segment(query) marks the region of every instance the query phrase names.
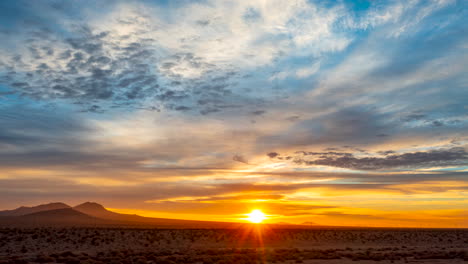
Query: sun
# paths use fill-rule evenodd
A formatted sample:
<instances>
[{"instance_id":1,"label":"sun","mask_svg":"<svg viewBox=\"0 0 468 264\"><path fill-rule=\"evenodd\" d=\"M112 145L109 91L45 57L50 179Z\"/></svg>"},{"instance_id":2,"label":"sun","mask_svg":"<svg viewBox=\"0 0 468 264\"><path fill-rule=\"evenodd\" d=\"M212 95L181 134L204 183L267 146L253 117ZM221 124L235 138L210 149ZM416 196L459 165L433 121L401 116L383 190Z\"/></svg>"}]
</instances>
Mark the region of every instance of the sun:
<instances>
[{"instance_id":1,"label":"sun","mask_svg":"<svg viewBox=\"0 0 468 264\"><path fill-rule=\"evenodd\" d=\"M265 221L266 217L264 213L257 209L256 209L251 212L252 213L247 214L248 218L246 219L253 223L261 223L264 219Z\"/></svg>"}]
</instances>

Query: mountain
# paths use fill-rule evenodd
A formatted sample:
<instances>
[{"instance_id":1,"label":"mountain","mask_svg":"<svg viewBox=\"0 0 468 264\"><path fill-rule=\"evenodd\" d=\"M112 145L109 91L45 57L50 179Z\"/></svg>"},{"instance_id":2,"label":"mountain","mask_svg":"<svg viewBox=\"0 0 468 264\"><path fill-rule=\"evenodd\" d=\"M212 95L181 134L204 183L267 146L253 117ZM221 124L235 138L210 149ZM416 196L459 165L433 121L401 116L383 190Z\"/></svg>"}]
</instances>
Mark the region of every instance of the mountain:
<instances>
[{"instance_id":1,"label":"mountain","mask_svg":"<svg viewBox=\"0 0 468 264\"><path fill-rule=\"evenodd\" d=\"M27 222L33 222L39 224L47 223L48 224L85 224L104 223L105 221L88 215L75 210L71 208L67 208L63 209L59 209L39 212L26 215L20 217L21 220L25 220Z\"/></svg>"},{"instance_id":2,"label":"mountain","mask_svg":"<svg viewBox=\"0 0 468 264\"><path fill-rule=\"evenodd\" d=\"M152 222L154 218L142 217L143 216L116 213L108 210L100 204L93 202L85 202L72 208L75 210L84 213L91 216L103 219L111 220L115 221L132 222Z\"/></svg>"},{"instance_id":3,"label":"mountain","mask_svg":"<svg viewBox=\"0 0 468 264\"><path fill-rule=\"evenodd\" d=\"M62 203L53 203L31 207L22 207L12 210L0 211L0 226L72 226L127 227L164 228L173 228L177 229L182 228L237 228L243 226L249 226L249 224L241 223L188 220L146 217L135 215L115 213L108 210L103 206L94 202L85 202L85 203L72 207ZM311 225L313 224L309 222L301 225L295 225L287 223L265 224L274 228L308 228L304 224Z\"/></svg>"},{"instance_id":4,"label":"mountain","mask_svg":"<svg viewBox=\"0 0 468 264\"><path fill-rule=\"evenodd\" d=\"M144 217L136 215L125 214L121 214L109 211L103 206L97 203L91 202L85 202L85 203L72 207L62 203L55 203L33 207L21 207L14 210L0 211L0 226L80 226L121 227L177 228L232 228L241 225L241 223L202 221Z\"/></svg>"},{"instance_id":5,"label":"mountain","mask_svg":"<svg viewBox=\"0 0 468 264\"><path fill-rule=\"evenodd\" d=\"M219 228L226 228L238 223L223 222L188 220L173 219L161 218L145 217L133 214L123 214L112 212L108 210L103 206L97 203L93 202L86 202L84 203L73 207L73 209L86 214L97 218L109 220L121 223L141 225L148 226L154 226L168 228L190 228L188 227L197 228L204 228L208 227Z\"/></svg>"},{"instance_id":6,"label":"mountain","mask_svg":"<svg viewBox=\"0 0 468 264\"><path fill-rule=\"evenodd\" d=\"M112 212L108 210L101 205L97 203L91 202L86 202L73 207L74 210L81 212L88 215L92 215L92 216L106 219L110 219L119 218L120 214Z\"/></svg>"},{"instance_id":7,"label":"mountain","mask_svg":"<svg viewBox=\"0 0 468 264\"><path fill-rule=\"evenodd\" d=\"M0 225L7 226L84 226L106 225L108 221L96 218L82 213L72 209L73 208L65 208L63 209L57 209L37 212L30 214L18 216L0 216Z\"/></svg>"},{"instance_id":8,"label":"mountain","mask_svg":"<svg viewBox=\"0 0 468 264\"><path fill-rule=\"evenodd\" d=\"M20 216L34 213L39 212L53 210L70 208L70 206L66 204L58 202L55 203L43 204L36 206L32 207L28 207L22 206L16 209L10 210L0 211L0 216Z\"/></svg>"}]
</instances>

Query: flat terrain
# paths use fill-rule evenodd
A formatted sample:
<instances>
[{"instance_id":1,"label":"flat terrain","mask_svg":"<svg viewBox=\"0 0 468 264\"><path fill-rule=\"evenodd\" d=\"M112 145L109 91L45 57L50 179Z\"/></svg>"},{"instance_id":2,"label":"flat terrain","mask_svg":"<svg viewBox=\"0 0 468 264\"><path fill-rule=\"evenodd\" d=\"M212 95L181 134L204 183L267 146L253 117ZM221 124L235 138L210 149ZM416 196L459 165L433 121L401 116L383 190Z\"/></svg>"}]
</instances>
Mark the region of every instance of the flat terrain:
<instances>
[{"instance_id":1,"label":"flat terrain","mask_svg":"<svg viewBox=\"0 0 468 264\"><path fill-rule=\"evenodd\" d=\"M322 263L330 264L349 263L468 263L468 229L381 229L321 228L304 230L284 229L273 229L253 225L235 229L173 229L77 228L0 228L0 263L127 263L131 264L150 263L166 264L177 263L234 263L238 264L259 263Z\"/></svg>"}]
</instances>

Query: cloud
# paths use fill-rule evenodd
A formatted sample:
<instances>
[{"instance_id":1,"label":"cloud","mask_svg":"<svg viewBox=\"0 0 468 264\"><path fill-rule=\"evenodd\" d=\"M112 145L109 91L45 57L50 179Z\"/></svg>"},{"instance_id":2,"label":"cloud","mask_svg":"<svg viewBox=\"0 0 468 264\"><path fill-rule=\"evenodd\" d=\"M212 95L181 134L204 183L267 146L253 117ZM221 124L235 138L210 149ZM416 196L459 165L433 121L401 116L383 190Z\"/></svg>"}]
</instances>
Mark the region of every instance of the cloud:
<instances>
[{"instance_id":1,"label":"cloud","mask_svg":"<svg viewBox=\"0 0 468 264\"><path fill-rule=\"evenodd\" d=\"M25 25L14 29L19 32L15 37L10 36L9 41L18 47L11 50L3 49L1 73L3 81L8 85L12 92L38 100L63 100L75 102L86 110L92 105L100 106L100 113L110 108L123 107L163 108L188 111L195 110L204 115L261 102L255 93L250 94L237 90L243 86L248 86L260 81L259 93L268 94L272 85L258 77L253 81L242 78L252 69L270 66L286 55L317 56L342 50L349 44L349 39L334 26L344 11L342 6L327 7L301 0L294 3L256 1L248 3L231 3L214 1L206 4L189 3L166 6L141 2L132 6L122 3L115 3L109 6L97 4L86 6L77 4L76 8L82 11L69 17L65 8L57 8L52 5L30 6L44 11L38 14L39 24L27 24L20 15L17 22ZM319 69L315 65L298 70L296 77L305 78ZM47 22L48 15L68 22L60 26ZM93 5L103 8L100 14L93 10ZM19 8L25 17L29 10Z\"/></svg>"},{"instance_id":2,"label":"cloud","mask_svg":"<svg viewBox=\"0 0 468 264\"><path fill-rule=\"evenodd\" d=\"M77 147L80 143L78 135L82 133L86 133L92 130L86 125L83 119L72 114L64 112L58 113L51 109L45 109L41 108L15 105L1 108L0 119L2 125L0 131L0 143L5 148L14 147L18 150L23 148L28 149L52 147L54 145L59 145L62 143L67 146L72 148ZM14 155L15 151L8 150L5 152ZM4 152L0 150L0 153Z\"/></svg>"},{"instance_id":3,"label":"cloud","mask_svg":"<svg viewBox=\"0 0 468 264\"><path fill-rule=\"evenodd\" d=\"M402 118L402 120L406 122L417 121L421 120L427 117L425 116L427 115L420 113L413 113L408 115L407 115Z\"/></svg>"},{"instance_id":4,"label":"cloud","mask_svg":"<svg viewBox=\"0 0 468 264\"><path fill-rule=\"evenodd\" d=\"M386 114L381 114L363 107L344 108L330 113L324 113L317 117L303 118L300 119L281 130L277 130L258 139L262 146L270 145L273 148L291 147L302 148L306 146L328 145L329 147L338 145L369 144L382 140L377 135L391 132L396 128L389 121Z\"/></svg>"},{"instance_id":5,"label":"cloud","mask_svg":"<svg viewBox=\"0 0 468 264\"><path fill-rule=\"evenodd\" d=\"M262 115L267 111L261 110L256 110L258 111L253 111L252 114L253 115L257 116Z\"/></svg>"},{"instance_id":6,"label":"cloud","mask_svg":"<svg viewBox=\"0 0 468 264\"><path fill-rule=\"evenodd\" d=\"M410 169L428 167L451 166L463 166L468 164L468 154L464 148L458 147L447 149L440 149L423 152L414 152L397 154L393 151L378 152L385 157L377 157L373 156L363 157L356 157L351 153L329 152L310 152L300 151L295 153L292 158L292 161L297 164L309 166L327 166L359 170L373 170L392 169L405 168ZM283 159L281 156L277 159Z\"/></svg>"},{"instance_id":7,"label":"cloud","mask_svg":"<svg viewBox=\"0 0 468 264\"><path fill-rule=\"evenodd\" d=\"M274 158L278 156L279 154L275 152L269 152L271 153L267 153L267 156L271 158Z\"/></svg>"},{"instance_id":8,"label":"cloud","mask_svg":"<svg viewBox=\"0 0 468 264\"><path fill-rule=\"evenodd\" d=\"M296 76L299 78L305 78L310 76L318 72L320 65L321 64L317 62L310 67L298 69L296 72Z\"/></svg>"},{"instance_id":9,"label":"cloud","mask_svg":"<svg viewBox=\"0 0 468 264\"><path fill-rule=\"evenodd\" d=\"M249 164L249 163L243 156L239 155L234 155L233 158L233 160L239 162L247 164Z\"/></svg>"}]
</instances>

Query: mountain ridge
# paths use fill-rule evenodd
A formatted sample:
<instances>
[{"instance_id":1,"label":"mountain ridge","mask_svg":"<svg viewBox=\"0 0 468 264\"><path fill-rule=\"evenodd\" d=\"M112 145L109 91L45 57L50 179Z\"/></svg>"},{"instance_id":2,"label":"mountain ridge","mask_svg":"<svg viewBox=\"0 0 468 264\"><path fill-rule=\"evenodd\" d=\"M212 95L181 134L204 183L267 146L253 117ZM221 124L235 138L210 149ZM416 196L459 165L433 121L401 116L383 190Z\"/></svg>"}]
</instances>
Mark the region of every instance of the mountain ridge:
<instances>
[{"instance_id":1,"label":"mountain ridge","mask_svg":"<svg viewBox=\"0 0 468 264\"><path fill-rule=\"evenodd\" d=\"M167 228L228 228L233 225L238 225L241 223L188 220L144 217L138 215L122 214L113 212L108 210L101 204L94 202L87 202L71 207L63 203L52 203L31 207L21 207L11 210L0 211L0 226L4 225L11 226L19 225L22 226L26 225L41 226L84 226L141 226Z\"/></svg>"},{"instance_id":2,"label":"mountain ridge","mask_svg":"<svg viewBox=\"0 0 468 264\"><path fill-rule=\"evenodd\" d=\"M0 211L0 216L20 216L34 213L44 211L59 209L71 208L71 206L61 202L50 202L52 203L42 204L35 206L28 207L26 206L22 206L15 209L9 210Z\"/></svg>"},{"instance_id":3,"label":"mountain ridge","mask_svg":"<svg viewBox=\"0 0 468 264\"><path fill-rule=\"evenodd\" d=\"M172 228L178 229L191 228L225 228L229 229L247 225L249 223L193 220L146 217L133 214L123 214L110 211L100 204L95 202L86 202L72 207L63 203L57 202L30 207L21 207L11 210L0 211L0 226L78 226L111 227L127 227ZM274 224L264 224L271 227L286 228L310 228L312 225L298 225L286 223L278 223Z\"/></svg>"}]
</instances>

